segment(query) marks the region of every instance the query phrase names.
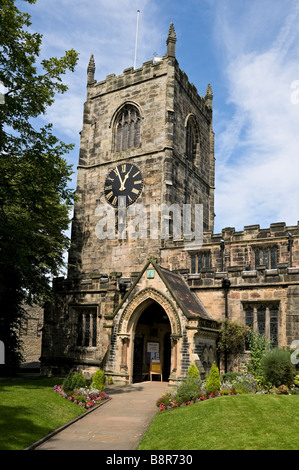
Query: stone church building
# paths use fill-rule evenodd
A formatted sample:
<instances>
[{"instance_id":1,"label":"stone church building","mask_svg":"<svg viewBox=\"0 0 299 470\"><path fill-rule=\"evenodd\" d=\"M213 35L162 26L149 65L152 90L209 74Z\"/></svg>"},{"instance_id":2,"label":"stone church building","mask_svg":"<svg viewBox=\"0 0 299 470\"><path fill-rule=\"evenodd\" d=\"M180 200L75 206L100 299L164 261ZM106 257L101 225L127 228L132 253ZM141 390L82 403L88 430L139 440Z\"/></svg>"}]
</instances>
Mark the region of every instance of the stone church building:
<instances>
[{"instance_id":1,"label":"stone church building","mask_svg":"<svg viewBox=\"0 0 299 470\"><path fill-rule=\"evenodd\" d=\"M115 381L131 383L149 379L149 372L157 366L164 380L175 382L186 376L190 364L195 361L203 376L217 359L216 344L220 322L227 318L266 334L276 345L285 346L299 338L299 266L299 226L288 227L283 223L274 223L266 230L252 224L239 233L233 228L224 228L220 234L214 234L214 207L215 171L212 88L208 83L203 97L179 67L175 54L176 34L172 23L168 33L166 55L156 62L145 62L139 69L127 68L119 77L112 74L99 83L95 79L95 63L92 55L87 70L87 96L84 108L74 210L67 277L55 279L53 287L56 300L45 308L42 342L41 373L48 374L66 373L70 368L80 368L88 375L100 367Z\"/></svg>"}]
</instances>

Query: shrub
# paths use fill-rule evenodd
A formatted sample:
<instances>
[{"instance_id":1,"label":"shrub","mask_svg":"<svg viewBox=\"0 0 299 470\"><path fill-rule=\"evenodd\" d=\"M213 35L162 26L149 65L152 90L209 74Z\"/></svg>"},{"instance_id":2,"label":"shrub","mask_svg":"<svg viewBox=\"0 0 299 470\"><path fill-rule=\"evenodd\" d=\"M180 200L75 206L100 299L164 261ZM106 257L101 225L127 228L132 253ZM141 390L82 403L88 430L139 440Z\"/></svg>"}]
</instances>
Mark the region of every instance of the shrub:
<instances>
[{"instance_id":1,"label":"shrub","mask_svg":"<svg viewBox=\"0 0 299 470\"><path fill-rule=\"evenodd\" d=\"M288 350L275 348L272 351L265 355L261 362L262 369L265 380L273 385L273 386L278 387L281 385L285 385L289 388L293 384L295 373L296 373L295 368L291 361L290 357L290 353Z\"/></svg>"},{"instance_id":2,"label":"shrub","mask_svg":"<svg viewBox=\"0 0 299 470\"><path fill-rule=\"evenodd\" d=\"M86 386L86 380L84 377L82 372L80 371L78 372L77 372L73 375L71 383L71 390L78 389Z\"/></svg>"},{"instance_id":3,"label":"shrub","mask_svg":"<svg viewBox=\"0 0 299 470\"><path fill-rule=\"evenodd\" d=\"M279 392L279 394L286 394L286 395L290 393L288 392L290 392L288 387L287 386L283 384L284 385L280 385L278 388Z\"/></svg>"},{"instance_id":4,"label":"shrub","mask_svg":"<svg viewBox=\"0 0 299 470\"><path fill-rule=\"evenodd\" d=\"M191 401L195 399L200 395L201 385L202 383L199 377L195 378L187 378L187 380L179 384L179 385L174 395L175 400L179 404Z\"/></svg>"},{"instance_id":5,"label":"shrub","mask_svg":"<svg viewBox=\"0 0 299 470\"><path fill-rule=\"evenodd\" d=\"M188 370L187 377L192 379L194 378L198 378L199 376L199 371L195 363L193 362L189 368Z\"/></svg>"},{"instance_id":6,"label":"shrub","mask_svg":"<svg viewBox=\"0 0 299 470\"><path fill-rule=\"evenodd\" d=\"M243 393L248 393L253 392L257 390L257 384L253 376L249 374L244 373L242 374L238 374L236 378L234 379L233 383L236 388Z\"/></svg>"},{"instance_id":7,"label":"shrub","mask_svg":"<svg viewBox=\"0 0 299 470\"><path fill-rule=\"evenodd\" d=\"M74 394L73 396L73 400L76 400L78 402L85 403L87 401L86 397L82 395L78 395Z\"/></svg>"},{"instance_id":8,"label":"shrub","mask_svg":"<svg viewBox=\"0 0 299 470\"><path fill-rule=\"evenodd\" d=\"M159 407L163 403L165 407L170 406L171 406L172 394L173 393L169 392L160 397L156 402L156 406Z\"/></svg>"},{"instance_id":9,"label":"shrub","mask_svg":"<svg viewBox=\"0 0 299 470\"><path fill-rule=\"evenodd\" d=\"M213 363L207 380L206 389L207 394L209 395L216 392L220 390L221 386L219 370L215 363Z\"/></svg>"},{"instance_id":10,"label":"shrub","mask_svg":"<svg viewBox=\"0 0 299 470\"><path fill-rule=\"evenodd\" d=\"M230 382L236 379L240 374L239 372L228 372L221 375L221 382L223 383L228 381L229 382Z\"/></svg>"},{"instance_id":11,"label":"shrub","mask_svg":"<svg viewBox=\"0 0 299 470\"><path fill-rule=\"evenodd\" d=\"M62 386L63 390L66 392L71 391L72 389L72 384L73 372L71 369L68 374L64 380Z\"/></svg>"},{"instance_id":12,"label":"shrub","mask_svg":"<svg viewBox=\"0 0 299 470\"><path fill-rule=\"evenodd\" d=\"M231 363L231 367L233 367L234 363L238 358L240 354L244 351L244 347L246 338L250 330L247 326L241 325L239 323L226 320L222 322L221 327L219 331L219 338L217 343L217 347L219 352L223 359L227 358Z\"/></svg>"},{"instance_id":13,"label":"shrub","mask_svg":"<svg viewBox=\"0 0 299 470\"><path fill-rule=\"evenodd\" d=\"M98 369L93 376L91 387L94 388L98 389L99 391L103 391L105 388L105 379L104 372L100 369Z\"/></svg>"},{"instance_id":14,"label":"shrub","mask_svg":"<svg viewBox=\"0 0 299 470\"><path fill-rule=\"evenodd\" d=\"M257 382L262 383L263 381L263 372L261 363L262 363L263 358L270 350L271 343L265 336L258 333L251 332L248 336L249 347L250 351L250 361L247 365L248 371L253 375Z\"/></svg>"}]
</instances>

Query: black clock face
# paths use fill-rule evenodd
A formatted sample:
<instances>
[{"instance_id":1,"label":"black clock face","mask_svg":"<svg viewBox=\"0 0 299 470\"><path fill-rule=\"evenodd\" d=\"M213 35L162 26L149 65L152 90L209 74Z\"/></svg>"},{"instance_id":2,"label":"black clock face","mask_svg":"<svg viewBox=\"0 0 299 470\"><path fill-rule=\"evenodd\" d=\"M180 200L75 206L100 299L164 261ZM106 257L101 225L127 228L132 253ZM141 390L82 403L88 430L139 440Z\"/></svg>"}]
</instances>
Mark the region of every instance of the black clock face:
<instances>
[{"instance_id":1,"label":"black clock face","mask_svg":"<svg viewBox=\"0 0 299 470\"><path fill-rule=\"evenodd\" d=\"M118 197L122 196L126 198L126 206L133 204L139 196L143 187L143 179L141 171L136 165L129 163L121 163L108 173L105 183L104 190L105 197L108 203L114 207L118 207Z\"/></svg>"}]
</instances>

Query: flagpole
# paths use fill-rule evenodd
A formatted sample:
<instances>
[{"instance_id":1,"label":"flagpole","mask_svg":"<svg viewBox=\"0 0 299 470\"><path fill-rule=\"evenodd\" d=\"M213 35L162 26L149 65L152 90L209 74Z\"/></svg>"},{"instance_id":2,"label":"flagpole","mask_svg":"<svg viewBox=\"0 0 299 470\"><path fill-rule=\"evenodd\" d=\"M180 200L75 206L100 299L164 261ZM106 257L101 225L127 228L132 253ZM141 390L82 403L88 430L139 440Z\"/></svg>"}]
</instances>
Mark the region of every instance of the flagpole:
<instances>
[{"instance_id":1,"label":"flagpole","mask_svg":"<svg viewBox=\"0 0 299 470\"><path fill-rule=\"evenodd\" d=\"M136 69L136 64L137 50L138 34L139 18L139 16L140 10L137 10L137 20L136 33L135 50L134 65L134 69Z\"/></svg>"}]
</instances>

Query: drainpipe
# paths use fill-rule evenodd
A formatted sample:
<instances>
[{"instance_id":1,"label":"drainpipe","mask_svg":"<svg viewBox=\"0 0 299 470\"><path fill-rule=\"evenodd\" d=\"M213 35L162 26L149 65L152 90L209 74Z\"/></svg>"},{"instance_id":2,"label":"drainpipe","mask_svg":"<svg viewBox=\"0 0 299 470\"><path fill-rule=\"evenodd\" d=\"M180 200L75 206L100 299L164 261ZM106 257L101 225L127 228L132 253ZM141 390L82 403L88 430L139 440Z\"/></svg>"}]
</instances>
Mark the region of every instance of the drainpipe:
<instances>
[{"instance_id":1,"label":"drainpipe","mask_svg":"<svg viewBox=\"0 0 299 470\"><path fill-rule=\"evenodd\" d=\"M292 235L290 232L288 235L288 250L290 253L290 267L292 267L292 252L293 240Z\"/></svg>"},{"instance_id":2,"label":"drainpipe","mask_svg":"<svg viewBox=\"0 0 299 470\"><path fill-rule=\"evenodd\" d=\"M225 271L224 270L224 253L225 243L223 239L222 239L220 243L221 255L221 272Z\"/></svg>"},{"instance_id":3,"label":"drainpipe","mask_svg":"<svg viewBox=\"0 0 299 470\"><path fill-rule=\"evenodd\" d=\"M228 317L228 293L231 283L229 279L227 278L223 278L222 281L222 288L224 289L225 303L225 318L227 321ZM225 373L227 373L227 352L225 352L225 359L224 357L225 363Z\"/></svg>"}]
</instances>

